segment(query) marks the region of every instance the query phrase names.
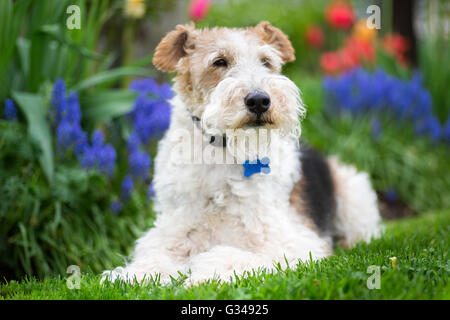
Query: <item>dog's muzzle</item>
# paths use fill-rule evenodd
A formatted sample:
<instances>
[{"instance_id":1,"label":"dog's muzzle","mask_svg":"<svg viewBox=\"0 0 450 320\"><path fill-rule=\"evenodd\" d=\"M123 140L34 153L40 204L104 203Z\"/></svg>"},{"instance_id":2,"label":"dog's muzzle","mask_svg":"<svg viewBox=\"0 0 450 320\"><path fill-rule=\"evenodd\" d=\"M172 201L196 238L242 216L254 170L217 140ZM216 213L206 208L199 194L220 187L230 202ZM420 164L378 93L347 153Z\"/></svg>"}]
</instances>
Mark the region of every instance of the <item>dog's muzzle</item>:
<instances>
[{"instance_id":1,"label":"dog's muzzle","mask_svg":"<svg viewBox=\"0 0 450 320\"><path fill-rule=\"evenodd\" d=\"M255 91L250 93L244 98L244 102L248 110L259 118L260 118L262 114L269 110L271 102L270 97L266 92L262 91Z\"/></svg>"}]
</instances>

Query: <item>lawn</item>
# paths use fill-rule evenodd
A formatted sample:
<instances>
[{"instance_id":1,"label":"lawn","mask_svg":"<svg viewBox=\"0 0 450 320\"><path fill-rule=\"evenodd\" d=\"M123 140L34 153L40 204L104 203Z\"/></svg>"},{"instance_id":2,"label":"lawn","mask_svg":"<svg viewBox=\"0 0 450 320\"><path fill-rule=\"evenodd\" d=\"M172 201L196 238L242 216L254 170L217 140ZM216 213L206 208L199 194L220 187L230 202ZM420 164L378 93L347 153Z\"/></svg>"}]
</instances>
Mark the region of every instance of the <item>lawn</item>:
<instances>
[{"instance_id":1,"label":"lawn","mask_svg":"<svg viewBox=\"0 0 450 320\"><path fill-rule=\"evenodd\" d=\"M68 290L66 278L50 278L43 280L30 279L19 282L14 281L0 285L0 299L450 299L449 265L450 229L450 210L424 214L419 217L387 222L385 236L368 244L360 244L348 251L338 248L335 255L322 261L303 264L294 270L287 270L272 274L264 273L237 280L231 284L206 283L198 287L186 288L175 282L169 286L162 286L152 283L142 286L133 286L123 283L107 284L103 286L99 285L100 276L91 274L83 274L80 283L80 289ZM370 265L379 266L381 276L380 289L367 289L367 279L373 274L366 271Z\"/></svg>"}]
</instances>

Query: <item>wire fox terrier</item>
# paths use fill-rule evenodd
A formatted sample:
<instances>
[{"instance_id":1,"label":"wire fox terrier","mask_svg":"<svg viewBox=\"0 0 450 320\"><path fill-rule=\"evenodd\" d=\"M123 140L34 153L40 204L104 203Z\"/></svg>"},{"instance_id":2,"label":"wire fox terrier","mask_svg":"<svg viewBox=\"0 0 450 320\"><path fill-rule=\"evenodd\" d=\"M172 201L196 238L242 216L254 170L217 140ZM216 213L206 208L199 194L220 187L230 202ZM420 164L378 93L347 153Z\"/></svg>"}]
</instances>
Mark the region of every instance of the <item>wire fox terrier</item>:
<instances>
[{"instance_id":1,"label":"wire fox terrier","mask_svg":"<svg viewBox=\"0 0 450 320\"><path fill-rule=\"evenodd\" d=\"M254 269L275 270L275 266L292 267L305 260L325 258L331 254L336 243L350 248L358 241L369 241L380 234L381 220L377 207L377 199L366 173L359 173L354 167L343 165L334 158L325 158L311 148L299 143L300 119L305 112L298 88L291 80L280 74L282 65L295 59L293 47L285 34L267 22L262 22L255 27L232 28L195 29L194 25L179 25L164 37L157 47L153 62L159 70L176 73L174 88L176 95L171 101L173 109L170 127L159 144L154 174L156 222L137 242L132 261L125 266L104 272L103 279L137 281L158 275L165 284L182 273L188 276L186 283L192 284L214 278L229 281Z\"/></svg>"}]
</instances>

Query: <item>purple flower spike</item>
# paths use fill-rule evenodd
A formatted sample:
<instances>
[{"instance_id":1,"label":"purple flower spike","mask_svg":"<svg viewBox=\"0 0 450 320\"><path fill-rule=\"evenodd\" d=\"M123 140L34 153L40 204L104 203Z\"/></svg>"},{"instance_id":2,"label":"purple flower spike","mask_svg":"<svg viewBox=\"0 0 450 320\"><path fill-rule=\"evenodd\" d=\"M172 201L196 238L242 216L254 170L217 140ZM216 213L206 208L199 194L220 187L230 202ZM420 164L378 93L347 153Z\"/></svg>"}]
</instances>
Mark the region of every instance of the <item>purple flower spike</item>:
<instances>
[{"instance_id":1,"label":"purple flower spike","mask_svg":"<svg viewBox=\"0 0 450 320\"><path fill-rule=\"evenodd\" d=\"M113 214L120 214L120 213L122 209L122 204L118 201L114 201L112 202L111 202L110 206L110 210L111 210Z\"/></svg>"},{"instance_id":2,"label":"purple flower spike","mask_svg":"<svg viewBox=\"0 0 450 320\"><path fill-rule=\"evenodd\" d=\"M147 197L150 201L151 200L154 198L155 194L154 186L153 181L149 186L147 190Z\"/></svg>"},{"instance_id":3,"label":"purple flower spike","mask_svg":"<svg viewBox=\"0 0 450 320\"><path fill-rule=\"evenodd\" d=\"M149 155L145 152L139 151L134 151L136 152L131 152L129 156L129 162L130 172L133 178L135 179L139 179L144 182L146 178L147 180L149 170L151 165L151 159Z\"/></svg>"},{"instance_id":4,"label":"purple flower spike","mask_svg":"<svg viewBox=\"0 0 450 320\"><path fill-rule=\"evenodd\" d=\"M12 99L8 99L5 101L4 108L4 116L7 120L12 121L16 121L17 119L17 110L15 105Z\"/></svg>"},{"instance_id":5,"label":"purple flower spike","mask_svg":"<svg viewBox=\"0 0 450 320\"><path fill-rule=\"evenodd\" d=\"M449 116L445 125L444 124L443 132L444 140L445 138L446 142L450 144L450 114Z\"/></svg>"},{"instance_id":6,"label":"purple flower spike","mask_svg":"<svg viewBox=\"0 0 450 320\"><path fill-rule=\"evenodd\" d=\"M100 129L96 129L98 130L95 130L92 136L91 141L93 147L100 147L103 145L104 141L104 137L103 133Z\"/></svg>"},{"instance_id":7,"label":"purple flower spike","mask_svg":"<svg viewBox=\"0 0 450 320\"><path fill-rule=\"evenodd\" d=\"M396 78L387 74L383 69L377 69L374 73L370 73L359 67L338 77L324 77L322 82L325 93L325 101L327 105L328 113L347 112L353 116L357 116L369 112L382 114L400 121L405 121L413 124L418 135L426 135L434 142L442 140L445 133L438 120L432 113L432 98L430 92L422 85L422 77L421 73L415 73L412 79L408 81ZM372 125L372 135L376 140L381 132L381 124L375 121Z\"/></svg>"},{"instance_id":8,"label":"purple flower spike","mask_svg":"<svg viewBox=\"0 0 450 320\"><path fill-rule=\"evenodd\" d=\"M121 197L123 201L127 201L130 199L132 191L133 191L134 185L133 181L130 175L127 175L124 179L122 183L121 193Z\"/></svg>"}]
</instances>

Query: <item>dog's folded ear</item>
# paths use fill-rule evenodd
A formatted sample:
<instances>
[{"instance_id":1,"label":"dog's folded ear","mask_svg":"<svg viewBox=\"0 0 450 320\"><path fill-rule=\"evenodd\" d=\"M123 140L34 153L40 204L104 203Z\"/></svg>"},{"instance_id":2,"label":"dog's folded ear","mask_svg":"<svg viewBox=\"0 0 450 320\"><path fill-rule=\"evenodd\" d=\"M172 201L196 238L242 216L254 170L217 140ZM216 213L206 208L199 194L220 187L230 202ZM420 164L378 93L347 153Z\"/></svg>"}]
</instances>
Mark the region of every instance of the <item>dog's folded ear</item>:
<instances>
[{"instance_id":1,"label":"dog's folded ear","mask_svg":"<svg viewBox=\"0 0 450 320\"><path fill-rule=\"evenodd\" d=\"M189 33L196 28L193 23L186 25L177 25L175 30L171 31L163 38L155 49L155 53L153 59L153 63L155 67L162 71L175 71L178 61L187 54L186 51L186 47L187 41L189 37Z\"/></svg>"},{"instance_id":2,"label":"dog's folded ear","mask_svg":"<svg viewBox=\"0 0 450 320\"><path fill-rule=\"evenodd\" d=\"M279 29L273 26L267 21L263 21L253 28L253 31L265 42L275 47L280 53L282 59L284 63L290 62L295 60L294 50L290 41L286 35Z\"/></svg>"}]
</instances>

